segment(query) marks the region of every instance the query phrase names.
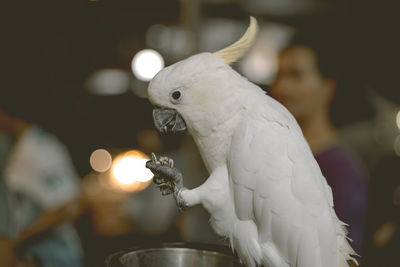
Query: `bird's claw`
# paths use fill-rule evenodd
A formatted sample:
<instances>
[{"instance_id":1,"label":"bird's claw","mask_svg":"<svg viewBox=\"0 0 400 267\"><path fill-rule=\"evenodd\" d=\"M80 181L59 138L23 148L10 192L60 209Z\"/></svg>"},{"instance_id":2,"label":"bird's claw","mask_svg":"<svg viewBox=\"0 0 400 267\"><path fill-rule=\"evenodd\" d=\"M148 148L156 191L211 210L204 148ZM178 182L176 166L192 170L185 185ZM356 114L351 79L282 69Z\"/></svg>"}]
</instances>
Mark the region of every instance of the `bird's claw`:
<instances>
[{"instance_id":1,"label":"bird's claw","mask_svg":"<svg viewBox=\"0 0 400 267\"><path fill-rule=\"evenodd\" d=\"M153 181L161 191L162 195L166 195L173 194L173 195L181 212L186 207L186 203L180 196L180 192L184 189L183 184L183 180L181 172L178 169L174 168L174 164L173 160L167 157L158 157L152 152L151 159L146 163L146 167L150 169L154 175Z\"/></svg>"},{"instance_id":2,"label":"bird's claw","mask_svg":"<svg viewBox=\"0 0 400 267\"><path fill-rule=\"evenodd\" d=\"M174 164L173 159L163 156L162 155L159 159L159 162L162 164L160 165L166 166L170 166L168 167L173 168Z\"/></svg>"},{"instance_id":3,"label":"bird's claw","mask_svg":"<svg viewBox=\"0 0 400 267\"><path fill-rule=\"evenodd\" d=\"M168 195L173 193L173 189L172 191L171 187L164 185L163 186L159 186L159 188L163 196Z\"/></svg>"},{"instance_id":4,"label":"bird's claw","mask_svg":"<svg viewBox=\"0 0 400 267\"><path fill-rule=\"evenodd\" d=\"M151 155L151 161L155 162L153 163L158 163L158 161L156 156L153 152Z\"/></svg>"}]
</instances>

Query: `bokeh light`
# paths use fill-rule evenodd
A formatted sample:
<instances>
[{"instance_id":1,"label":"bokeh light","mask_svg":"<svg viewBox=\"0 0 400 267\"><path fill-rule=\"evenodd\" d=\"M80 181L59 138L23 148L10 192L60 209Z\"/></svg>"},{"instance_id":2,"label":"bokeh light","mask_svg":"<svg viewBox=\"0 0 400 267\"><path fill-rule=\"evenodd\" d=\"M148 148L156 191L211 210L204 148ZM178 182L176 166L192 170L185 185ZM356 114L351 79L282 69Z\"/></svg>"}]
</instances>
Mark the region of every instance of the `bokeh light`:
<instances>
[{"instance_id":1,"label":"bokeh light","mask_svg":"<svg viewBox=\"0 0 400 267\"><path fill-rule=\"evenodd\" d=\"M104 172L108 170L111 167L112 163L112 158L110 154L107 150L103 149L96 149L91 155L89 161L92 168L94 170L98 172Z\"/></svg>"},{"instance_id":2,"label":"bokeh light","mask_svg":"<svg viewBox=\"0 0 400 267\"><path fill-rule=\"evenodd\" d=\"M150 81L164 66L164 60L162 56L156 51L151 49L145 49L140 51L133 57L131 65L132 71L136 78L142 81Z\"/></svg>"},{"instance_id":3,"label":"bokeh light","mask_svg":"<svg viewBox=\"0 0 400 267\"><path fill-rule=\"evenodd\" d=\"M111 179L113 185L125 191L139 191L144 189L150 184L153 174L150 170L146 168L145 164L149 159L145 154L141 152L136 150L132 150L116 158L113 165L112 170L112 174Z\"/></svg>"},{"instance_id":4,"label":"bokeh light","mask_svg":"<svg viewBox=\"0 0 400 267\"><path fill-rule=\"evenodd\" d=\"M156 24L151 26L146 33L146 43L149 47L154 49L158 51L167 57L172 62L178 61L185 57L189 56L193 51L195 47L195 37L192 31L188 30L186 27L178 26L168 26Z\"/></svg>"},{"instance_id":5,"label":"bokeh light","mask_svg":"<svg viewBox=\"0 0 400 267\"><path fill-rule=\"evenodd\" d=\"M122 94L126 92L130 89L132 79L131 74L127 71L119 69L102 69L96 71L89 76L85 82L85 86L88 91L93 94L100 95L118 95Z\"/></svg>"},{"instance_id":6,"label":"bokeh light","mask_svg":"<svg viewBox=\"0 0 400 267\"><path fill-rule=\"evenodd\" d=\"M386 222L379 227L375 232L373 235L373 242L375 246L379 248L383 247L390 242L393 238L396 232L397 227L395 223L391 221L387 222Z\"/></svg>"},{"instance_id":7,"label":"bokeh light","mask_svg":"<svg viewBox=\"0 0 400 267\"><path fill-rule=\"evenodd\" d=\"M294 29L290 27L274 23L265 23L260 25L259 33L254 45L243 59L239 63L239 69L249 80L258 84L267 85L272 84L275 78L278 67L278 53L287 45L294 33Z\"/></svg>"},{"instance_id":8,"label":"bokeh light","mask_svg":"<svg viewBox=\"0 0 400 267\"><path fill-rule=\"evenodd\" d=\"M257 49L257 47L252 50L246 58L240 63L240 68L244 75L250 79L253 82L261 84L265 84L271 82L272 78L273 78L277 68L277 61L276 59L277 55L273 51L269 51L266 49Z\"/></svg>"}]
</instances>

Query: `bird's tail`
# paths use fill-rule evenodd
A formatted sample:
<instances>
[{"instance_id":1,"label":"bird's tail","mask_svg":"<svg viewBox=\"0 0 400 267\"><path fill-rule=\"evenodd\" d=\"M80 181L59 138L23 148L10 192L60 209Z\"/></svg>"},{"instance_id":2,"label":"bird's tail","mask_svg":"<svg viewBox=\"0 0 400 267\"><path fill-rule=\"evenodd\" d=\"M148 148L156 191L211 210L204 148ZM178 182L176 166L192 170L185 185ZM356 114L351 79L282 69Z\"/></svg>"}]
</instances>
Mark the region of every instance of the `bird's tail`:
<instances>
[{"instance_id":1,"label":"bird's tail","mask_svg":"<svg viewBox=\"0 0 400 267\"><path fill-rule=\"evenodd\" d=\"M337 224L338 229L337 230L337 242L339 250L339 255L338 253L339 259L339 267L347 267L349 266L347 262L348 261L352 261L357 265L358 265L358 261L353 257L358 255L353 249L350 245L348 241L346 225L338 219L337 218L338 223Z\"/></svg>"},{"instance_id":2,"label":"bird's tail","mask_svg":"<svg viewBox=\"0 0 400 267\"><path fill-rule=\"evenodd\" d=\"M330 196L330 211L331 215L334 220L334 224L336 228L336 232L338 253L338 267L349 267L347 261L353 261L357 266L358 263L354 256L359 256L353 249L350 245L348 241L351 240L347 237L348 233L346 227L348 225L339 220L333 207L333 202L332 193L331 189L325 181L324 185L327 195Z\"/></svg>"},{"instance_id":3,"label":"bird's tail","mask_svg":"<svg viewBox=\"0 0 400 267\"><path fill-rule=\"evenodd\" d=\"M230 237L230 242L231 246L238 254L241 260L246 266L251 267L255 267L260 265L262 257L261 249L257 241L258 237L257 229L253 221L245 221L237 220L234 224L234 228Z\"/></svg>"}]
</instances>

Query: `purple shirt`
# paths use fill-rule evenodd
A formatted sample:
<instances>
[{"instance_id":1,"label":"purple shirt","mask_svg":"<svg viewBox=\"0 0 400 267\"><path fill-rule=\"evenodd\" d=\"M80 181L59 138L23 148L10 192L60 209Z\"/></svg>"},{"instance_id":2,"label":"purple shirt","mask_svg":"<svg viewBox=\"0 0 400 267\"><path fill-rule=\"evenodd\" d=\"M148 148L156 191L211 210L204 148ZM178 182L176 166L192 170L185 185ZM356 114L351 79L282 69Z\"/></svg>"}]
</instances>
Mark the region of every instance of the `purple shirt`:
<instances>
[{"instance_id":1,"label":"purple shirt","mask_svg":"<svg viewBox=\"0 0 400 267\"><path fill-rule=\"evenodd\" d=\"M314 155L328 183L332 189L334 202L334 208L339 219L348 225L349 236L353 241L351 244L354 250L361 255L363 233L364 227L364 222L367 204L367 175L364 167L358 157L342 144L338 143L333 146L315 155Z\"/></svg>"}]
</instances>

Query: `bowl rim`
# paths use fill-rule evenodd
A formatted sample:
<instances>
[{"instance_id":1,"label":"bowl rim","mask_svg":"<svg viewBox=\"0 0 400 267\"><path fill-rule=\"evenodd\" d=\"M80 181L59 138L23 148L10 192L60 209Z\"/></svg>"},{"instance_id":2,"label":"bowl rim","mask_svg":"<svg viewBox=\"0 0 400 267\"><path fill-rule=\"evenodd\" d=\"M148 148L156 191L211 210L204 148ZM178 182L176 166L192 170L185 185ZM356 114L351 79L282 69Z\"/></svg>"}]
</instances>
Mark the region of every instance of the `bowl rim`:
<instances>
[{"instance_id":1,"label":"bowl rim","mask_svg":"<svg viewBox=\"0 0 400 267\"><path fill-rule=\"evenodd\" d=\"M226 256L231 256L235 258L239 262L236 256L228 246L214 244L202 243L180 242L164 242L160 243L151 243L143 245L133 247L119 251L108 256L105 261L105 266L110 267L125 267L119 260L122 255L132 252L142 250L150 249L173 248L182 248L210 252L222 254Z\"/></svg>"}]
</instances>

